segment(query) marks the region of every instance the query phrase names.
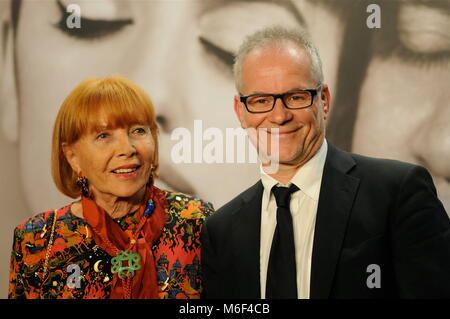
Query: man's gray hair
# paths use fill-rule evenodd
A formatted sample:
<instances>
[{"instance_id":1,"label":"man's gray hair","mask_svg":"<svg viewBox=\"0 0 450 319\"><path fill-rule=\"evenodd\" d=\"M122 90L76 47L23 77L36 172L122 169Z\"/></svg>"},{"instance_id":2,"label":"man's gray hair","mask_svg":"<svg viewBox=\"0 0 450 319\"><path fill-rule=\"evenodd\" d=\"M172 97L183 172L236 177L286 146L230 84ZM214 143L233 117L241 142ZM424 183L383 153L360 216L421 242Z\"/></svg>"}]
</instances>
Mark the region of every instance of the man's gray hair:
<instances>
[{"instance_id":1,"label":"man's gray hair","mask_svg":"<svg viewBox=\"0 0 450 319\"><path fill-rule=\"evenodd\" d=\"M235 80L236 88L240 93L243 85L242 74L242 65L245 59L253 49L271 47L280 48L287 42L292 42L305 50L311 59L311 70L313 79L319 84L323 82L322 63L317 49L310 40L306 32L298 29L288 29L281 26L277 25L264 28L246 37L246 38L239 48L235 57L233 69Z\"/></svg>"}]
</instances>

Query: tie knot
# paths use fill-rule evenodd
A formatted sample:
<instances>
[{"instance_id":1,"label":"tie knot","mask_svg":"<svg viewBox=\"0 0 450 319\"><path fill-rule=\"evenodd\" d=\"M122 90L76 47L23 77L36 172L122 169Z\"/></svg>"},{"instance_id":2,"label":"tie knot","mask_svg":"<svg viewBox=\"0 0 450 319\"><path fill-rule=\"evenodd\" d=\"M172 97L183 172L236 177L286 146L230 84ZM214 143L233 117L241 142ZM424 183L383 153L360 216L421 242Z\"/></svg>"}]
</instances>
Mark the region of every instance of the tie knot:
<instances>
[{"instance_id":1,"label":"tie knot","mask_svg":"<svg viewBox=\"0 0 450 319\"><path fill-rule=\"evenodd\" d=\"M275 186L271 189L275 197L277 205L277 207L284 207L289 209L289 205L290 199L291 194L295 192L300 189L295 185L293 183L289 188L287 187L279 187Z\"/></svg>"}]
</instances>

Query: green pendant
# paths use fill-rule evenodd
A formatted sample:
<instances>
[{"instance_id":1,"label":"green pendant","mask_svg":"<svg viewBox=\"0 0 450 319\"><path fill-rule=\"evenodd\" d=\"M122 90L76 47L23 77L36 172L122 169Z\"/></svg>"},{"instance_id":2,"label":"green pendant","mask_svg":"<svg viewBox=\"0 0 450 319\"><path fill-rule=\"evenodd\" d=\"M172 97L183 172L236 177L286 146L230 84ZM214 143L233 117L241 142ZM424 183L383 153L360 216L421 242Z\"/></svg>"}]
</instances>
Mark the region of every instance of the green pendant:
<instances>
[{"instance_id":1,"label":"green pendant","mask_svg":"<svg viewBox=\"0 0 450 319\"><path fill-rule=\"evenodd\" d=\"M121 249L121 253L112 258L111 262L112 264L112 268L111 270L113 274L118 273L119 278L123 279L123 277L133 277L135 273L135 270L139 270L141 268L140 261L141 257L139 254L135 254L130 251L128 253L122 250Z\"/></svg>"}]
</instances>

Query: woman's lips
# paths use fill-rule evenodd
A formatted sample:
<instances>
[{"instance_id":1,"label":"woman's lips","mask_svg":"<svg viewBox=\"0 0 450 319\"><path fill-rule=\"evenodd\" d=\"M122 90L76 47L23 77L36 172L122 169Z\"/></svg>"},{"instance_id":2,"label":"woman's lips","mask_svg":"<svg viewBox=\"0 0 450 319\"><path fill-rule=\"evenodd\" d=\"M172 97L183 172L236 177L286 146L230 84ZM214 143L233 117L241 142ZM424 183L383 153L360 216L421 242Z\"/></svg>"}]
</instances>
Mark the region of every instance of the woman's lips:
<instances>
[{"instance_id":1,"label":"woman's lips","mask_svg":"<svg viewBox=\"0 0 450 319\"><path fill-rule=\"evenodd\" d=\"M127 167L123 166L112 171L112 174L117 177L123 179L132 179L136 177L140 172L141 166L137 166L133 165L135 166L130 166L126 168Z\"/></svg>"}]
</instances>

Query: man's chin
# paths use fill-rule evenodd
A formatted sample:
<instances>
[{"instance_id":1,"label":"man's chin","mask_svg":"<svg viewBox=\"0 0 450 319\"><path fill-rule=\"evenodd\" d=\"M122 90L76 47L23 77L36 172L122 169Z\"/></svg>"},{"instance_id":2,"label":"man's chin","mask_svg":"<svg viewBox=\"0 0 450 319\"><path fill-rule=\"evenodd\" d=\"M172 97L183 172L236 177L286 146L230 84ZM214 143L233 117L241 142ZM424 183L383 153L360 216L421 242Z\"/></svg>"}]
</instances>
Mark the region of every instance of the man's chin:
<instances>
[{"instance_id":1,"label":"man's chin","mask_svg":"<svg viewBox=\"0 0 450 319\"><path fill-rule=\"evenodd\" d=\"M270 158L274 161L276 161L280 164L285 165L290 165L294 164L299 161L299 156L294 152L281 152L278 157L273 156L273 157Z\"/></svg>"},{"instance_id":2,"label":"man's chin","mask_svg":"<svg viewBox=\"0 0 450 319\"><path fill-rule=\"evenodd\" d=\"M269 174L273 174L278 172L280 165L287 166L297 166L299 163L298 157L290 155L292 156L285 156L271 157L270 155L268 161L266 157L266 159L262 164L265 172Z\"/></svg>"}]
</instances>

